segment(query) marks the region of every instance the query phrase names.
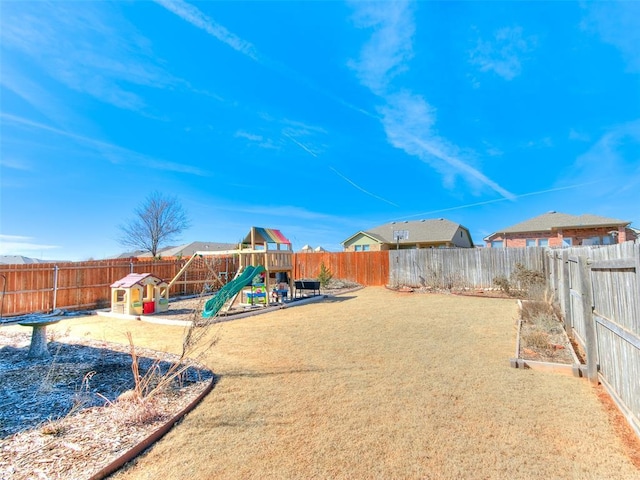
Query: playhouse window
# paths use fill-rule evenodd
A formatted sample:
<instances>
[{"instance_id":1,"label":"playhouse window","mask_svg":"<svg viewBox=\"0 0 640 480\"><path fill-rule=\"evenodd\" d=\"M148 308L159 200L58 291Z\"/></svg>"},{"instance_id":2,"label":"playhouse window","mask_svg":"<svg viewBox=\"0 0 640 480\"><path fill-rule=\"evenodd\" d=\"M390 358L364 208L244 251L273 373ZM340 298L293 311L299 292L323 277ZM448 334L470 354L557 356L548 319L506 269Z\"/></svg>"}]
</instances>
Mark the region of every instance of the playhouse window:
<instances>
[{"instance_id":1,"label":"playhouse window","mask_svg":"<svg viewBox=\"0 0 640 480\"><path fill-rule=\"evenodd\" d=\"M124 302L125 300L126 294L126 290L122 289L118 289L117 291L116 289L116 301L119 302Z\"/></svg>"}]
</instances>

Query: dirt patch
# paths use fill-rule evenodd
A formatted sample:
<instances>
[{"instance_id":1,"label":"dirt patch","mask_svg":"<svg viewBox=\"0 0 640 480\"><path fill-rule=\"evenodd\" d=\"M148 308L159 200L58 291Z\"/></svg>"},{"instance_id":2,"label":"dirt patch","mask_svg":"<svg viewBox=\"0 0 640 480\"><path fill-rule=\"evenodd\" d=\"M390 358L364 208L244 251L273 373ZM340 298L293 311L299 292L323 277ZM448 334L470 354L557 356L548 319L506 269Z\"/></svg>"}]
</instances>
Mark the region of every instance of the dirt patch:
<instances>
[{"instance_id":1,"label":"dirt patch","mask_svg":"<svg viewBox=\"0 0 640 480\"><path fill-rule=\"evenodd\" d=\"M598 385L596 390L598 398L607 414L608 418L622 442L626 453L629 457L636 468L640 469L640 438L631 427L603 385Z\"/></svg>"}]
</instances>

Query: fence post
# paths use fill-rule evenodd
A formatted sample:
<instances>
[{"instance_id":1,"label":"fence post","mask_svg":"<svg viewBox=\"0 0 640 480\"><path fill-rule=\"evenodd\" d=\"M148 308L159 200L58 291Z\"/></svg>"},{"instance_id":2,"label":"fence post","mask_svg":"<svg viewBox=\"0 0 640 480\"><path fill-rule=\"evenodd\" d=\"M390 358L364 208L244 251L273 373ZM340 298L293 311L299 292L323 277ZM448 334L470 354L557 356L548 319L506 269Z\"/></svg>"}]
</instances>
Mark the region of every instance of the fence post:
<instances>
[{"instance_id":1,"label":"fence post","mask_svg":"<svg viewBox=\"0 0 640 480\"><path fill-rule=\"evenodd\" d=\"M561 263L562 267L561 271L562 285L562 289L561 291L562 297L565 331L570 338L573 338L573 314L571 305L570 284L569 253L565 250L564 250L561 257L562 261Z\"/></svg>"},{"instance_id":2,"label":"fence post","mask_svg":"<svg viewBox=\"0 0 640 480\"><path fill-rule=\"evenodd\" d=\"M53 293L53 302L52 309L55 310L57 306L57 301L58 279L58 274L59 268L57 264L55 264L54 267L54 272Z\"/></svg>"},{"instance_id":3,"label":"fence post","mask_svg":"<svg viewBox=\"0 0 640 480\"><path fill-rule=\"evenodd\" d=\"M590 269L588 263L587 258L583 256L578 256L578 260L580 281L580 286L584 318L585 332L586 367L588 380L594 384L598 384L597 346L594 318L593 315L593 306L591 286Z\"/></svg>"}]
</instances>

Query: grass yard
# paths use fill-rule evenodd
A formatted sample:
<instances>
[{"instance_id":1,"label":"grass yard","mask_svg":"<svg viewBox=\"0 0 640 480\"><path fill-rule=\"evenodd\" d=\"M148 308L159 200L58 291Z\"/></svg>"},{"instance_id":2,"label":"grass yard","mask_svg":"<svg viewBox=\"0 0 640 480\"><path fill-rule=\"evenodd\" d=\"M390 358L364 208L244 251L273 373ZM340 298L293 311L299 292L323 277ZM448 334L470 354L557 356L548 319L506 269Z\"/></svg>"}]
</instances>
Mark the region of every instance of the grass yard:
<instances>
[{"instance_id":1,"label":"grass yard","mask_svg":"<svg viewBox=\"0 0 640 480\"><path fill-rule=\"evenodd\" d=\"M640 470L634 466L629 450L612 425L594 387L582 379L509 367L515 346L517 305L515 300L401 293L370 287L335 298L224 323L213 329L220 341L203 360L220 377L216 386L200 405L147 453L112 477L116 479L428 479L639 479ZM126 343L124 332L131 331L138 346L178 351L183 328L88 316L56 326L76 335Z\"/></svg>"}]
</instances>

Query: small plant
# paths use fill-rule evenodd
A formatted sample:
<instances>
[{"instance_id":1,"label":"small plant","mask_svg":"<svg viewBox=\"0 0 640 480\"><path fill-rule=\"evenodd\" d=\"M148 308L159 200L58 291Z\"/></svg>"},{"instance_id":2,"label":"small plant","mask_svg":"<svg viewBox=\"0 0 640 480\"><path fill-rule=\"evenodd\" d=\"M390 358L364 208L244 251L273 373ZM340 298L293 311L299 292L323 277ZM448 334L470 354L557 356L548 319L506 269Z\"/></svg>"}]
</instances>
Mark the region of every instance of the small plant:
<instances>
[{"instance_id":1,"label":"small plant","mask_svg":"<svg viewBox=\"0 0 640 480\"><path fill-rule=\"evenodd\" d=\"M320 271L318 275L317 279L320 283L321 288L325 288L328 286L329 282L332 278L333 275L323 262L322 262L320 266Z\"/></svg>"},{"instance_id":2,"label":"small plant","mask_svg":"<svg viewBox=\"0 0 640 480\"><path fill-rule=\"evenodd\" d=\"M77 390L73 397L73 405L71 409L67 415L69 416L83 409L87 405L91 404L91 397L92 395L90 387L90 381L96 373L96 371L88 371L84 376L79 390Z\"/></svg>"},{"instance_id":3,"label":"small plant","mask_svg":"<svg viewBox=\"0 0 640 480\"><path fill-rule=\"evenodd\" d=\"M493 284L497 287L503 292L507 295L511 295L511 284L508 278L504 276L498 276L493 279Z\"/></svg>"},{"instance_id":4,"label":"small plant","mask_svg":"<svg viewBox=\"0 0 640 480\"><path fill-rule=\"evenodd\" d=\"M157 395L172 388L176 384L182 384L191 366L190 358L196 360L198 355L201 355L214 346L218 340L218 335L209 336L211 323L202 318L201 314L205 291L202 291L200 305L192 313L192 324L187 328L183 337L182 351L178 359L163 370L160 360L156 360L145 371L141 372L139 360L131 332L126 333L129 343L129 350L131 358L131 369L133 374L134 388L124 392L118 399L118 403L124 403L133 406L129 416L133 422L143 423L154 420L157 416L157 409L155 405Z\"/></svg>"},{"instance_id":5,"label":"small plant","mask_svg":"<svg viewBox=\"0 0 640 480\"><path fill-rule=\"evenodd\" d=\"M549 334L539 329L535 329L523 335L522 338L523 346L529 348L546 351L551 347L550 343Z\"/></svg>"},{"instance_id":6,"label":"small plant","mask_svg":"<svg viewBox=\"0 0 640 480\"><path fill-rule=\"evenodd\" d=\"M523 320L531 322L536 324L536 319L543 317L553 318L555 314L553 305L550 302L529 300L522 302L522 316Z\"/></svg>"}]
</instances>

